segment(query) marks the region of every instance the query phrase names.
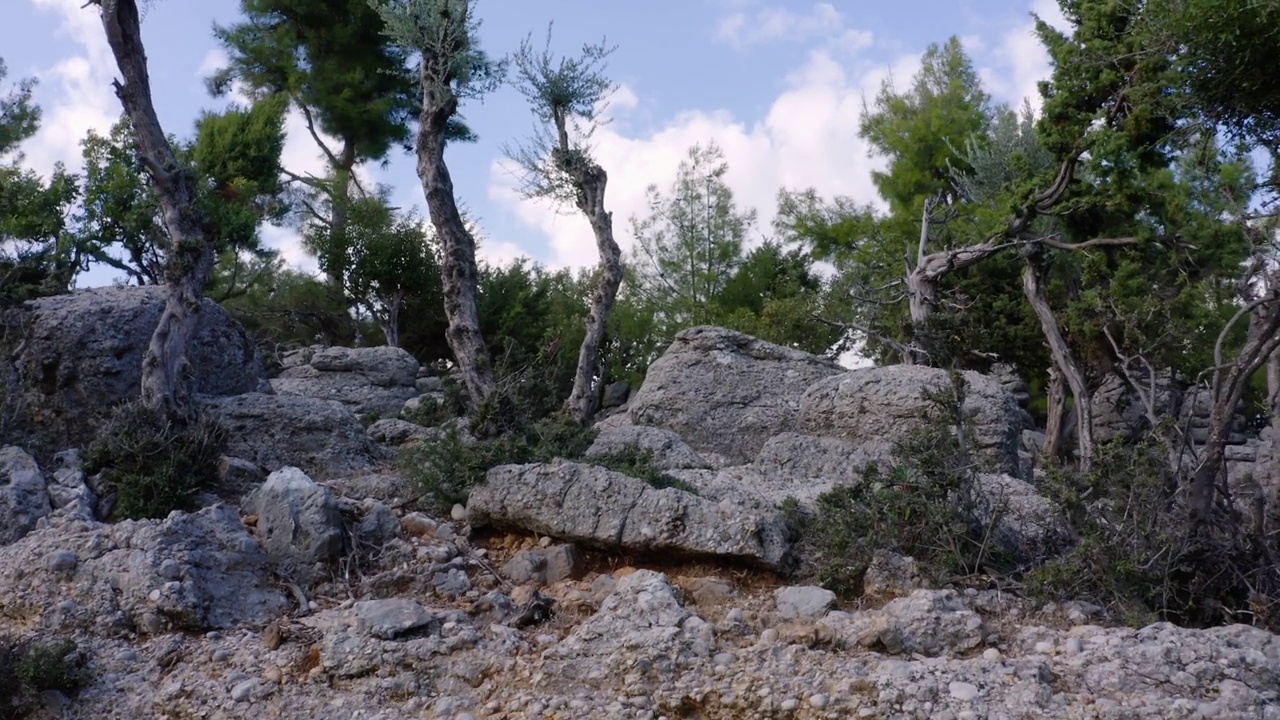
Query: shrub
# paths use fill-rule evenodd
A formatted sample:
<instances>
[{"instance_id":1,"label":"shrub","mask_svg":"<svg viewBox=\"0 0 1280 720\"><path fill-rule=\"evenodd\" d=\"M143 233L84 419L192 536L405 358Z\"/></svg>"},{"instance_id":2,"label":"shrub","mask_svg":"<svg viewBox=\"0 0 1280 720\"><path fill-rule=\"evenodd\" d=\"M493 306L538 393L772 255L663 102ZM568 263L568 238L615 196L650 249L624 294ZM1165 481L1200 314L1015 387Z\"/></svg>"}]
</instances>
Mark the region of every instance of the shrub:
<instances>
[{"instance_id":1,"label":"shrub","mask_svg":"<svg viewBox=\"0 0 1280 720\"><path fill-rule=\"evenodd\" d=\"M463 434L455 425L447 429L445 437L438 441L425 443L400 453L400 464L413 487L437 510L449 509L454 503L465 503L471 489L482 483L488 470L499 465L549 462L557 458L579 459L594 440L594 431L583 428L567 418L553 417L528 424L492 438L477 441Z\"/></svg>"},{"instance_id":2,"label":"shrub","mask_svg":"<svg viewBox=\"0 0 1280 720\"><path fill-rule=\"evenodd\" d=\"M961 576L1008 566L1000 548L992 542L992 529L1000 519L998 510L981 523L971 489L976 475L968 454L971 441L963 412L965 384L960 373L953 373L950 387L923 395L929 402L927 422L896 445L894 455L900 460L883 468L871 465L860 482L837 488L819 497L812 511L804 511L793 498L783 503L783 511L795 533L796 547L803 560L799 572L840 595L849 596L860 594L863 576L876 549L886 549L915 558L923 571L942 584Z\"/></svg>"},{"instance_id":3,"label":"shrub","mask_svg":"<svg viewBox=\"0 0 1280 720\"><path fill-rule=\"evenodd\" d=\"M185 423L174 422L138 401L132 401L119 406L112 412L99 437L87 450L84 464L88 473L100 473L106 490L117 497L112 516L124 518L162 518L174 510L191 510L196 493L217 483L217 460L225 444L225 431L214 419L201 416Z\"/></svg>"},{"instance_id":4,"label":"shrub","mask_svg":"<svg viewBox=\"0 0 1280 720\"><path fill-rule=\"evenodd\" d=\"M1191 627L1246 622L1280 631L1280 570L1274 561L1274 540L1246 533L1235 513L1224 512L1215 524L1194 525L1179 492L1185 481L1169 465L1170 450L1155 433L1135 444L1113 443L1099 450L1088 475L1053 472L1044 492L1064 507L1081 540L1073 550L1027 573L1023 580L1026 594L1044 602L1078 598L1104 607L1111 618L1137 627L1160 619Z\"/></svg>"},{"instance_id":5,"label":"shrub","mask_svg":"<svg viewBox=\"0 0 1280 720\"><path fill-rule=\"evenodd\" d=\"M53 690L74 695L88 680L90 676L79 660L76 643L66 638L46 643L16 642L0 637L0 720L15 720L26 716L33 708L35 696L42 692Z\"/></svg>"}]
</instances>

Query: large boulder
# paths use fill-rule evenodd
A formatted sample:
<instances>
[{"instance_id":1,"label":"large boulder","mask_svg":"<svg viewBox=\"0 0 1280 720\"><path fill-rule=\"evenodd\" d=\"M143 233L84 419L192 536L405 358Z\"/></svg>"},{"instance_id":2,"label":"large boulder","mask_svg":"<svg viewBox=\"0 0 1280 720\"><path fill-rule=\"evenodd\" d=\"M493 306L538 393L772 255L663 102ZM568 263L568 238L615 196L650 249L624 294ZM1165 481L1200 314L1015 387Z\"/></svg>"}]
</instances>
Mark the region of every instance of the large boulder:
<instances>
[{"instance_id":1,"label":"large boulder","mask_svg":"<svg viewBox=\"0 0 1280 720\"><path fill-rule=\"evenodd\" d=\"M315 477L329 477L367 471L388 455L366 433L358 418L341 403L305 397L250 393L231 397L206 399L201 406L221 422L228 432L227 455L252 461L269 472L288 466L294 466Z\"/></svg>"},{"instance_id":2,"label":"large boulder","mask_svg":"<svg viewBox=\"0 0 1280 720\"><path fill-rule=\"evenodd\" d=\"M976 478L974 497L976 519L992 528L995 541L1017 561L1028 566L1038 564L1064 550L1074 542L1074 536L1066 520L1066 513L1057 504L1041 495L1029 482L1003 474L981 474Z\"/></svg>"},{"instance_id":3,"label":"large boulder","mask_svg":"<svg viewBox=\"0 0 1280 720\"><path fill-rule=\"evenodd\" d=\"M319 578L326 564L342 557L348 548L348 539L341 511L331 493L317 484L296 467L286 467L272 473L263 484L245 497L241 505L242 512L256 517L257 532L268 558L282 575L303 583L310 583Z\"/></svg>"},{"instance_id":4,"label":"large boulder","mask_svg":"<svg viewBox=\"0 0 1280 720\"><path fill-rule=\"evenodd\" d=\"M232 508L219 504L194 513L175 512L163 520L126 521L112 525L54 517L50 523L0 550L0 614L12 632L85 630L100 635L156 634L178 630L195 632L246 626L264 626L288 609L289 603L269 571L266 555Z\"/></svg>"},{"instance_id":5,"label":"large boulder","mask_svg":"<svg viewBox=\"0 0 1280 720\"><path fill-rule=\"evenodd\" d=\"M973 650L985 641L988 629L979 615L967 606L954 590L938 590L918 589L907 596L891 601L879 610L857 613L831 612L820 623L830 629L834 637L849 647L863 647L878 650L890 655L908 655L917 654L929 657L964 654Z\"/></svg>"},{"instance_id":6,"label":"large boulder","mask_svg":"<svg viewBox=\"0 0 1280 720\"><path fill-rule=\"evenodd\" d=\"M895 365L854 370L821 380L808 389L801 398L798 421L800 432L817 436L838 438L853 443L873 458L893 459L895 441L927 426L930 417L939 413L924 394L946 391L951 383L946 370L914 365ZM1022 431L1032 425L1032 421L1010 393L989 377L967 370L963 375L966 382L964 414L969 420L979 468L984 471L1018 475L1021 470L1019 452Z\"/></svg>"},{"instance_id":7,"label":"large boulder","mask_svg":"<svg viewBox=\"0 0 1280 720\"><path fill-rule=\"evenodd\" d=\"M514 528L557 537L568 541L638 553L661 552L693 556L733 558L776 570L787 566L790 558L785 521L776 512L752 511L732 503L717 503L675 488L656 489L637 479L601 467L569 462L500 466L488 471L485 483L471 492L466 513L472 525Z\"/></svg>"},{"instance_id":8,"label":"large boulder","mask_svg":"<svg viewBox=\"0 0 1280 720\"><path fill-rule=\"evenodd\" d=\"M654 466L662 470L685 469L705 469L712 466L701 456L672 431L643 425L625 425L617 427L607 427L602 429L583 456L588 459L634 452L650 453Z\"/></svg>"},{"instance_id":9,"label":"large boulder","mask_svg":"<svg viewBox=\"0 0 1280 720\"><path fill-rule=\"evenodd\" d=\"M419 362L404 349L383 346L359 348L331 347L309 348L290 354L287 366L270 382L275 391L282 395L296 395L340 402L359 416L372 415L382 418L397 417L406 401L420 395L416 385Z\"/></svg>"},{"instance_id":10,"label":"large boulder","mask_svg":"<svg viewBox=\"0 0 1280 720\"><path fill-rule=\"evenodd\" d=\"M695 327L679 333L664 354L650 366L646 379L629 403L629 417L634 424L661 427L675 432L697 451L720 455L731 464L751 462L768 439L781 432L795 430L801 395L814 383L842 372L838 365L820 357L769 343L735 331L712 327Z\"/></svg>"},{"instance_id":11,"label":"large boulder","mask_svg":"<svg viewBox=\"0 0 1280 720\"><path fill-rule=\"evenodd\" d=\"M0 448L0 546L14 542L33 530L40 519L51 513L52 509L45 476L33 458L17 446Z\"/></svg>"},{"instance_id":12,"label":"large boulder","mask_svg":"<svg viewBox=\"0 0 1280 720\"><path fill-rule=\"evenodd\" d=\"M101 413L116 403L137 397L141 384L142 358L167 300L164 286L95 288L34 300L5 312L4 354L9 358L0 380L16 389L23 408L23 421L57 447L81 446L94 437ZM190 352L194 393L210 396L227 396L250 392L271 392L259 354L239 323L217 304L205 298Z\"/></svg>"}]
</instances>

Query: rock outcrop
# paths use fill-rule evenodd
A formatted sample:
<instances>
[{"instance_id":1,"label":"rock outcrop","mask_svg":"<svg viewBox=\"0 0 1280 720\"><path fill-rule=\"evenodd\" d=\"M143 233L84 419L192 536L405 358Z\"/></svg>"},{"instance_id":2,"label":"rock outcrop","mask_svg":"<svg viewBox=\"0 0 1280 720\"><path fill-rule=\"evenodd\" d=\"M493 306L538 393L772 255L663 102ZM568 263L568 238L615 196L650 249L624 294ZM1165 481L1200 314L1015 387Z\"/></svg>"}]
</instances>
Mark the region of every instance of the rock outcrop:
<instances>
[{"instance_id":1,"label":"rock outcrop","mask_svg":"<svg viewBox=\"0 0 1280 720\"><path fill-rule=\"evenodd\" d=\"M0 546L17 541L35 528L38 521L51 513L52 509L46 478L34 458L18 447L0 447Z\"/></svg>"},{"instance_id":2,"label":"rock outcrop","mask_svg":"<svg viewBox=\"0 0 1280 720\"><path fill-rule=\"evenodd\" d=\"M754 512L726 503L716 503L674 488L656 489L640 480L599 467L568 462L550 464L508 465L489 470L485 483L471 492L466 511L472 525L517 528L580 543L638 553L658 552L741 560L777 570L788 566L789 554L785 523L777 513Z\"/></svg>"},{"instance_id":3,"label":"rock outcrop","mask_svg":"<svg viewBox=\"0 0 1280 720\"><path fill-rule=\"evenodd\" d=\"M910 433L925 426L930 415L939 412L923 394L944 392L949 389L950 379L946 371L922 366L898 365L858 369L821 380L808 388L800 402L798 425L800 432L816 436L837 438L853 444L871 457L886 459L893 457L893 444ZM969 428L975 443L975 454L982 470L1017 475L1022 471L1019 456L1022 430L1031 427L1031 419L1002 385L985 376L967 370L963 375L966 385L963 412L971 424Z\"/></svg>"},{"instance_id":4,"label":"rock outcrop","mask_svg":"<svg viewBox=\"0 0 1280 720\"><path fill-rule=\"evenodd\" d=\"M340 402L297 396L273 395L250 393L231 397L211 398L204 401L202 407L221 422L228 432L227 455L252 461L269 472L288 466L298 467L310 475L321 478L367 471L388 455L366 433L358 418Z\"/></svg>"},{"instance_id":5,"label":"rock outcrop","mask_svg":"<svg viewBox=\"0 0 1280 720\"><path fill-rule=\"evenodd\" d=\"M315 347L298 350L285 356L283 371L270 382L276 393L283 395L293 395L340 402L359 417L393 418L398 416L406 401L419 395L416 383L420 363L404 349L383 346L358 348L332 347Z\"/></svg>"},{"instance_id":6,"label":"rock outcrop","mask_svg":"<svg viewBox=\"0 0 1280 720\"><path fill-rule=\"evenodd\" d=\"M272 473L265 482L246 497L241 506L242 512L255 517L258 536L269 560L281 575L308 584L322 575L325 565L342 557L350 548L341 512L333 496L295 467L284 467Z\"/></svg>"},{"instance_id":7,"label":"rock outcrop","mask_svg":"<svg viewBox=\"0 0 1280 720\"><path fill-rule=\"evenodd\" d=\"M5 353L10 362L0 363L0 382L15 389L20 399L21 421L59 448L82 446L93 438L102 414L117 403L137 397L140 392L142 357L160 318L167 295L163 286L96 288L34 300L5 312ZM205 298L202 303L199 325L189 348L194 393L210 396L227 396L250 392L271 392L259 353L240 325L217 304Z\"/></svg>"},{"instance_id":8,"label":"rock outcrop","mask_svg":"<svg viewBox=\"0 0 1280 720\"><path fill-rule=\"evenodd\" d=\"M177 630L194 631L265 625L287 610L288 602L276 587L260 544L250 535L233 509L221 504L194 513L175 512L164 520L126 521L111 525L59 518L0 550L0 614L10 632L42 629L79 630L113 638L133 632L155 634Z\"/></svg>"},{"instance_id":9,"label":"rock outcrop","mask_svg":"<svg viewBox=\"0 0 1280 720\"><path fill-rule=\"evenodd\" d=\"M697 451L722 456L730 465L751 462L767 441L778 433L795 430L802 392L816 382L842 372L838 365L822 358L773 344L733 331L712 327L695 327L679 333L665 353L652 364L641 388L631 397L628 414L632 423L672 430Z\"/></svg>"}]
</instances>

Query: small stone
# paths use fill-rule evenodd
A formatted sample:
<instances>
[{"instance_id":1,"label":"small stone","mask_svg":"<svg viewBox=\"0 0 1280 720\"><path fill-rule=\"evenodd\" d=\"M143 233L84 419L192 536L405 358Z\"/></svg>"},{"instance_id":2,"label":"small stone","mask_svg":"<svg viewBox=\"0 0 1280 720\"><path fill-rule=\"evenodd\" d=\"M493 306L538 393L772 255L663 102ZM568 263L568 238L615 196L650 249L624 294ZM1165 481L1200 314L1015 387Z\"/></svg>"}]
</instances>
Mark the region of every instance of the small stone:
<instances>
[{"instance_id":1,"label":"small stone","mask_svg":"<svg viewBox=\"0 0 1280 720\"><path fill-rule=\"evenodd\" d=\"M459 522L465 522L468 516L466 508L461 504L454 504L451 510L450 515L453 520Z\"/></svg>"},{"instance_id":2,"label":"small stone","mask_svg":"<svg viewBox=\"0 0 1280 720\"><path fill-rule=\"evenodd\" d=\"M779 631L773 628L769 628L762 632L760 636L760 644L772 644L777 642L779 638Z\"/></svg>"},{"instance_id":3,"label":"small stone","mask_svg":"<svg viewBox=\"0 0 1280 720\"><path fill-rule=\"evenodd\" d=\"M1034 651L1039 654L1047 654L1053 652L1054 648L1054 643L1047 641L1036 642L1034 647Z\"/></svg>"},{"instance_id":4,"label":"small stone","mask_svg":"<svg viewBox=\"0 0 1280 720\"><path fill-rule=\"evenodd\" d=\"M281 629L278 623L271 623L263 630L262 637L263 644L269 650L276 650L281 644L283 639Z\"/></svg>"},{"instance_id":5,"label":"small stone","mask_svg":"<svg viewBox=\"0 0 1280 720\"><path fill-rule=\"evenodd\" d=\"M735 658L733 654L728 652L723 652L715 654L712 661L718 665L723 665L727 666L732 664Z\"/></svg>"},{"instance_id":6,"label":"small stone","mask_svg":"<svg viewBox=\"0 0 1280 720\"><path fill-rule=\"evenodd\" d=\"M815 709L819 710L824 709L828 706L830 701L828 696L825 694L819 693L811 696L808 700L809 705Z\"/></svg>"},{"instance_id":7,"label":"small stone","mask_svg":"<svg viewBox=\"0 0 1280 720\"><path fill-rule=\"evenodd\" d=\"M1068 654L1077 654L1083 651L1083 642L1080 638L1072 637L1067 640L1065 644L1065 649Z\"/></svg>"},{"instance_id":8,"label":"small stone","mask_svg":"<svg viewBox=\"0 0 1280 720\"><path fill-rule=\"evenodd\" d=\"M433 536L438 526L437 522L424 514L419 512L411 512L403 516L400 521L402 529L405 533L412 536L421 537Z\"/></svg>"},{"instance_id":9,"label":"small stone","mask_svg":"<svg viewBox=\"0 0 1280 720\"><path fill-rule=\"evenodd\" d=\"M779 588L774 594L776 605L780 616L785 619L810 618L820 617L835 605L836 597L834 593L822 587L803 586Z\"/></svg>"},{"instance_id":10,"label":"small stone","mask_svg":"<svg viewBox=\"0 0 1280 720\"><path fill-rule=\"evenodd\" d=\"M224 662L230 658L230 652L224 648L217 648L211 652L210 659L214 662Z\"/></svg>"},{"instance_id":11,"label":"small stone","mask_svg":"<svg viewBox=\"0 0 1280 720\"><path fill-rule=\"evenodd\" d=\"M983 652L983 658L988 661L994 662L1000 660L1002 656L1000 651L995 648L989 648Z\"/></svg>"},{"instance_id":12,"label":"small stone","mask_svg":"<svg viewBox=\"0 0 1280 720\"><path fill-rule=\"evenodd\" d=\"M260 682L256 679L249 679L236 684L231 691L231 698L237 702L247 702L250 698L253 692L257 687Z\"/></svg>"},{"instance_id":13,"label":"small stone","mask_svg":"<svg viewBox=\"0 0 1280 720\"><path fill-rule=\"evenodd\" d=\"M45 556L44 561L46 568L53 572L70 572L74 570L77 564L77 559L75 553L68 550L56 550Z\"/></svg>"},{"instance_id":14,"label":"small stone","mask_svg":"<svg viewBox=\"0 0 1280 720\"><path fill-rule=\"evenodd\" d=\"M271 667L266 670L264 674L264 679L269 682L275 684L280 683L283 678L283 674L280 668L276 667Z\"/></svg>"},{"instance_id":15,"label":"small stone","mask_svg":"<svg viewBox=\"0 0 1280 720\"><path fill-rule=\"evenodd\" d=\"M540 548L546 548L550 546L553 542L551 536L542 536L537 543Z\"/></svg>"},{"instance_id":16,"label":"small stone","mask_svg":"<svg viewBox=\"0 0 1280 720\"><path fill-rule=\"evenodd\" d=\"M962 701L971 701L977 698L979 694L979 689L975 685L965 682L954 681L949 684L948 689L950 696L955 699Z\"/></svg>"},{"instance_id":17,"label":"small stone","mask_svg":"<svg viewBox=\"0 0 1280 720\"><path fill-rule=\"evenodd\" d=\"M466 712L462 712L456 716L455 720L475 720L475 717L471 714Z\"/></svg>"},{"instance_id":18,"label":"small stone","mask_svg":"<svg viewBox=\"0 0 1280 720\"><path fill-rule=\"evenodd\" d=\"M741 608L731 608L726 614L724 618L724 622L732 624L741 624L745 622L745 611Z\"/></svg>"},{"instance_id":19,"label":"small stone","mask_svg":"<svg viewBox=\"0 0 1280 720\"><path fill-rule=\"evenodd\" d=\"M456 532L450 523L442 523L435 529L435 538L448 541L456 538Z\"/></svg>"},{"instance_id":20,"label":"small stone","mask_svg":"<svg viewBox=\"0 0 1280 720\"><path fill-rule=\"evenodd\" d=\"M799 700L794 698L786 698L781 704L781 709L785 712L792 712L799 708Z\"/></svg>"},{"instance_id":21,"label":"small stone","mask_svg":"<svg viewBox=\"0 0 1280 720\"><path fill-rule=\"evenodd\" d=\"M162 577L168 580L180 580L182 573L182 569L180 564L172 558L166 558L160 565L156 572Z\"/></svg>"}]
</instances>

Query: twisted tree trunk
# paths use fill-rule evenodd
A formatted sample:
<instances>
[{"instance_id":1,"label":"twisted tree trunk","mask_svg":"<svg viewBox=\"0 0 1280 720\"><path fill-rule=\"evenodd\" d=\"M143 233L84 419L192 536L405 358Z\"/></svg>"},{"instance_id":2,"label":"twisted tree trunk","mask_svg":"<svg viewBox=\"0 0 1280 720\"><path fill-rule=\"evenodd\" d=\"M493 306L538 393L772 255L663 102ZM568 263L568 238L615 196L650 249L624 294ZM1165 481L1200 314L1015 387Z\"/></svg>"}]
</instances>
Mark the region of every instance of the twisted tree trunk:
<instances>
[{"instance_id":1,"label":"twisted tree trunk","mask_svg":"<svg viewBox=\"0 0 1280 720\"><path fill-rule=\"evenodd\" d=\"M1079 468L1082 473L1087 473L1090 467L1093 451L1091 396L1085 381L1083 372L1062 333L1061 329L1045 296L1039 267L1032 256L1028 254L1022 275L1024 292L1041 325L1042 332L1049 347L1059 376L1064 379L1071 391L1075 412L1077 443L1079 454ZM1046 444L1054 441L1047 439Z\"/></svg>"},{"instance_id":2,"label":"twisted tree trunk","mask_svg":"<svg viewBox=\"0 0 1280 720\"><path fill-rule=\"evenodd\" d=\"M458 365L472 410L483 405L493 393L495 384L490 358L481 332L476 302L477 282L476 245L457 208L451 176L444 159L448 123L457 110L457 99L434 90L424 61L423 70L424 100L417 140L417 171L422 184L431 220L441 244L444 307L448 323L446 337Z\"/></svg>"},{"instance_id":3,"label":"twisted tree trunk","mask_svg":"<svg viewBox=\"0 0 1280 720\"><path fill-rule=\"evenodd\" d=\"M594 383L599 372L599 352L606 332L608 318L614 305L624 274L621 251L613 235L612 214L605 209L604 200L608 174L595 163L570 151L567 144L567 137L562 133L563 143L561 149L555 151L557 164L572 177L576 192L576 205L590 221L600 257L600 263L596 272L596 286L592 294L591 305L586 321L586 332L580 347L572 391L567 402L569 413L578 423L585 425L595 415L597 396Z\"/></svg>"},{"instance_id":4,"label":"twisted tree trunk","mask_svg":"<svg viewBox=\"0 0 1280 720\"><path fill-rule=\"evenodd\" d=\"M164 264L164 278L168 291L165 308L143 358L141 393L143 403L176 419L186 419L192 411L188 381L188 350L201 318L203 290L212 273L214 254L204 235L203 218L196 202L197 188L190 170L178 162L159 122L152 100L145 51L141 38L139 13L135 0L99 0L102 24L124 82L114 82L115 90L136 133L139 153L153 184L170 240Z\"/></svg>"}]
</instances>

